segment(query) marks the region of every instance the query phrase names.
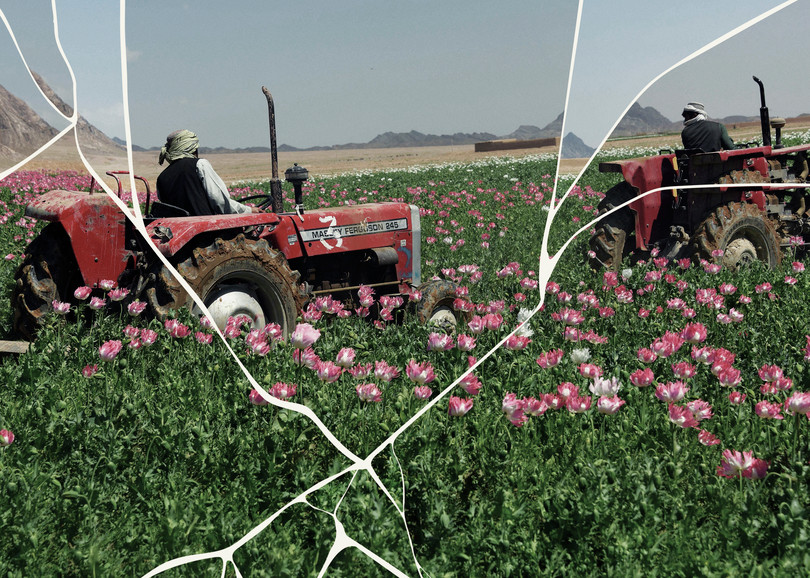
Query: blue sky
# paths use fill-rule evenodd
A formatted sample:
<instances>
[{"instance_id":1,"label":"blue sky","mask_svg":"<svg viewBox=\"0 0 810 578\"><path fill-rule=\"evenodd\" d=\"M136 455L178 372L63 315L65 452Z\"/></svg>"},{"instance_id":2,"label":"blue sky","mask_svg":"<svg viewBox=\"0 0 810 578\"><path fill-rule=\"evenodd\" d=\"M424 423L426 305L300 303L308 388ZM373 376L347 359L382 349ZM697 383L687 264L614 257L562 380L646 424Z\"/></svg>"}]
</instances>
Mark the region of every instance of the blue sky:
<instances>
[{"instance_id":1,"label":"blue sky","mask_svg":"<svg viewBox=\"0 0 810 578\"><path fill-rule=\"evenodd\" d=\"M353 0L182 2L143 0L126 4L129 94L133 141L142 146L158 146L170 131L183 127L197 131L205 146L267 146L267 113L260 87L266 84L275 96L279 141L301 147L368 141L381 132L417 130L424 133L485 132L507 134L522 124L546 125L563 110L577 8L577 2L518 0L501 2L408 0L394 3ZM585 1L566 129L574 132L591 145L597 144L632 99L654 76L699 47L780 2L737 0L662 2L589 0ZM807 84L800 60L807 43L800 23L808 21L809 2L799 2L665 77L640 98L641 105L652 106L674 121L687 100L703 100L712 116L757 115L759 103L752 73L765 80L772 113L788 116L810 111L804 102ZM86 0L82 2L56 2L61 43L77 77L79 112L109 135L123 137L118 2ZM31 69L38 71L68 101L72 82L53 41L51 2L1 0L0 8L9 20ZM30 103L53 124L60 124L33 87L7 33L0 29L0 84Z\"/></svg>"}]
</instances>

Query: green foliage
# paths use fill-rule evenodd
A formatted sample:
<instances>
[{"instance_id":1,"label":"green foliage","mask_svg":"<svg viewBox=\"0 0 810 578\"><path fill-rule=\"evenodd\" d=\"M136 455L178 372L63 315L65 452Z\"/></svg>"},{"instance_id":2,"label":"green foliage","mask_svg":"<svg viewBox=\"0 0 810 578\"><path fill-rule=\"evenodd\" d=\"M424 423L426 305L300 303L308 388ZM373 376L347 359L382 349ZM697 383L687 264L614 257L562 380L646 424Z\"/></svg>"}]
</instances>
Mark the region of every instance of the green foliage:
<instances>
[{"instance_id":1,"label":"green foliage","mask_svg":"<svg viewBox=\"0 0 810 578\"><path fill-rule=\"evenodd\" d=\"M756 400L784 398L760 394L757 371L764 363L780 365L800 392L809 388L804 358L807 273L779 272L756 266L738 273L669 268L689 289L662 280L640 295L655 264L640 262L624 282L635 294L633 303L623 305L583 261L585 234L563 255L552 278L574 301L589 290L616 313L606 318L586 307L583 327L606 339L605 343L567 342L554 316L566 306L549 294L544 310L528 323L534 333L526 350L501 351L475 370L483 386L467 416L449 417L446 397L379 454L372 464L393 503L367 472L347 473L283 511L267 528L236 551L234 562L243 576L317 575L336 537L335 515L349 536L409 575L417 575L417 563L431 576L613 575L801 575L810 570L810 556L804 547L809 528L810 428L805 419L763 420L753 413ZM91 317L86 325L55 315L28 354L0 359L0 427L15 431L16 441L0 451L0 573L7 575L141 575L169 559L228 547L318 482L351 466L307 418L285 409L249 404L250 385L221 341L206 346L190 338L172 338L158 322L112 315ZM321 359L332 361L343 346L355 348L358 364L386 360L403 374L381 387L381 403L360 402L348 373L329 385L293 361L291 345L278 342L266 357L247 352L243 336L228 342L259 384L268 389L279 380L299 385L294 401L309 406L350 451L365 457L427 403L417 399L403 369L408 360L429 361L435 370L434 397L468 367L468 354L481 357L515 326L519 308L536 306L542 293L520 283L534 276L556 165L555 158L533 157L330 177L311 182L304 195L308 207L400 199L422 207L423 276L461 277L476 305L504 301L504 327L479 334L474 351L427 352L425 348L431 328L420 326L407 311L402 322L380 329L360 318L320 320L321 336L313 348ZM667 302L682 297L709 331L708 344L734 351L748 402L734 407L708 366L697 364L688 398L709 401L715 416L701 425L723 440L719 446L701 446L695 431L674 426L652 389L630 385L629 374L642 367L635 353L668 330L680 331L688 320ZM540 398L566 380L589 392L570 355L574 348L586 348L605 375L620 378L625 405L616 416L551 409L517 429L504 416L500 403L507 392ZM602 192L616 183L616 175L604 175L591 166L553 222L551 254L591 218ZM770 462L765 480L727 479L715 475L724 449L744 450ZM722 282L738 288L724 303L745 313L742 323L721 324L716 311L695 302L696 288L717 288ZM328 573L335 576L383 575L387 572L355 548L339 552ZM24 252L26 232L10 227L23 213L10 188L1 193L14 213L0 235L6 253ZM128 349L122 331L129 324L159 331L155 345ZM691 360L687 347L650 365L660 383L674 380L671 363ZM166 576L220 575L223 561L216 559L167 571ZM110 339L123 339L126 348L111 362L100 361L97 348ZM541 370L535 359L555 347L566 351L559 366ZM461 264L477 265L484 276L476 283L456 271ZM17 259L0 268L0 282L8 293ZM0 322L11 325L7 299L0 306ZM262 191L266 184L246 184L244 195ZM179 318L196 332L198 324L184 311ZM81 375L87 364L101 366L92 378ZM513 261L520 273L498 276ZM772 297L756 288L770 282Z\"/></svg>"}]
</instances>

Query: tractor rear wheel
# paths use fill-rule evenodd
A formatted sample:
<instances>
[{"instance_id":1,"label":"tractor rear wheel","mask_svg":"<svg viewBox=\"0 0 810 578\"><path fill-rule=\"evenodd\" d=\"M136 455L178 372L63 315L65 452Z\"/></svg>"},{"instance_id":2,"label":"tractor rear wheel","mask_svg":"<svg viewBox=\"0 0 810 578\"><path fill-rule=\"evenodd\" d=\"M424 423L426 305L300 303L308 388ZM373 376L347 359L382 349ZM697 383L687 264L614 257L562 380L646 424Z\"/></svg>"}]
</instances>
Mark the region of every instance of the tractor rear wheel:
<instances>
[{"instance_id":1,"label":"tractor rear wheel","mask_svg":"<svg viewBox=\"0 0 810 578\"><path fill-rule=\"evenodd\" d=\"M757 260L762 262L769 268L773 270L781 261L780 238L773 224L757 206L749 203L732 202L717 208L700 224L693 237L693 247L697 257L716 262L731 270L735 270ZM724 252L722 257L713 257L712 252L719 249Z\"/></svg>"},{"instance_id":2,"label":"tractor rear wheel","mask_svg":"<svg viewBox=\"0 0 810 578\"><path fill-rule=\"evenodd\" d=\"M12 295L13 319L13 329L16 334L28 340L33 340L43 322L43 317L53 311L52 301L73 301L73 292L81 284L82 280L76 260L71 248L70 240L62 225L55 223L46 226L27 248L25 258L15 275L15 282Z\"/></svg>"},{"instance_id":3,"label":"tractor rear wheel","mask_svg":"<svg viewBox=\"0 0 810 578\"><path fill-rule=\"evenodd\" d=\"M277 323L285 336L293 331L298 313L307 300L307 295L298 283L299 273L291 269L282 254L269 246L265 240L248 240L241 234L232 239L217 238L209 246L194 248L190 255L176 265L176 269L202 300L220 329L225 329L228 317L245 314L253 320L255 328L261 328L270 323ZM170 311L186 307L196 310L193 299L164 266L158 272L146 290L147 299L154 313L160 318L165 318Z\"/></svg>"},{"instance_id":4,"label":"tractor rear wheel","mask_svg":"<svg viewBox=\"0 0 810 578\"><path fill-rule=\"evenodd\" d=\"M598 221L594 232L589 241L589 246L594 255L588 259L593 270L605 267L612 270L618 270L624 258L632 251L634 244L631 240L634 236L635 230L635 220L632 212L627 206ZM598 206L598 214L602 215L608 211L630 200L636 196L636 190L626 182L622 182L608 190Z\"/></svg>"},{"instance_id":5,"label":"tractor rear wheel","mask_svg":"<svg viewBox=\"0 0 810 578\"><path fill-rule=\"evenodd\" d=\"M440 279L434 279L422 283L418 288L421 294L421 298L416 305L416 315L420 323L427 325L434 325L449 332L454 331L460 321L468 321L472 316L468 313L454 310L453 305L456 298L457 285L451 281Z\"/></svg>"}]
</instances>

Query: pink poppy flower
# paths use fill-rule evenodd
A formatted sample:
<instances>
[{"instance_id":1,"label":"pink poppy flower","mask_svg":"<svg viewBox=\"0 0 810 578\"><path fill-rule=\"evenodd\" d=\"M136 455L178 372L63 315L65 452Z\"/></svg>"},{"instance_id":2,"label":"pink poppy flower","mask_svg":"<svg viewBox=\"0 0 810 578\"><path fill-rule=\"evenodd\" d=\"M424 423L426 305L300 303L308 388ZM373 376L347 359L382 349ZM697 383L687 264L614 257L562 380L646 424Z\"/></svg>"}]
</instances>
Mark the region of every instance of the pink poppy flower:
<instances>
[{"instance_id":1,"label":"pink poppy flower","mask_svg":"<svg viewBox=\"0 0 810 578\"><path fill-rule=\"evenodd\" d=\"M355 379L364 379L370 375L373 367L371 363L365 364L358 364L347 370Z\"/></svg>"},{"instance_id":2,"label":"pink poppy flower","mask_svg":"<svg viewBox=\"0 0 810 578\"><path fill-rule=\"evenodd\" d=\"M655 352L648 348L640 348L637 353L637 358L643 363L651 363L653 362L658 358Z\"/></svg>"},{"instance_id":3,"label":"pink poppy flower","mask_svg":"<svg viewBox=\"0 0 810 578\"><path fill-rule=\"evenodd\" d=\"M144 311L146 307L146 303L137 300L130 303L127 307L128 314L132 316L136 316L140 315Z\"/></svg>"},{"instance_id":4,"label":"pink poppy flower","mask_svg":"<svg viewBox=\"0 0 810 578\"><path fill-rule=\"evenodd\" d=\"M567 341L577 342L583 339L583 335L579 329L575 327L566 326L563 331L563 339Z\"/></svg>"},{"instance_id":5,"label":"pink poppy flower","mask_svg":"<svg viewBox=\"0 0 810 578\"><path fill-rule=\"evenodd\" d=\"M143 329L140 335L140 339L143 345L152 345L156 341L157 337L157 332L153 330L149 329Z\"/></svg>"},{"instance_id":6,"label":"pink poppy flower","mask_svg":"<svg viewBox=\"0 0 810 578\"><path fill-rule=\"evenodd\" d=\"M720 439L710 432L706 430L700 430L698 437L699 442L703 445L708 446L717 445L721 443Z\"/></svg>"},{"instance_id":7,"label":"pink poppy flower","mask_svg":"<svg viewBox=\"0 0 810 578\"><path fill-rule=\"evenodd\" d=\"M365 384L360 384L356 386L356 392L361 401L368 402L381 402L381 391L374 383L367 383Z\"/></svg>"},{"instance_id":8,"label":"pink poppy flower","mask_svg":"<svg viewBox=\"0 0 810 578\"><path fill-rule=\"evenodd\" d=\"M635 370L630 376L630 382L639 387L646 387L652 384L655 378L653 373L650 368Z\"/></svg>"},{"instance_id":9,"label":"pink poppy flower","mask_svg":"<svg viewBox=\"0 0 810 578\"><path fill-rule=\"evenodd\" d=\"M560 287L557 283L553 282L547 282L545 289L547 293L551 294L555 294L559 293L560 289Z\"/></svg>"},{"instance_id":10,"label":"pink poppy flower","mask_svg":"<svg viewBox=\"0 0 810 578\"><path fill-rule=\"evenodd\" d=\"M114 289L109 291L109 298L113 301L117 302L121 301L127 297L129 293L129 290L125 288Z\"/></svg>"},{"instance_id":11,"label":"pink poppy flower","mask_svg":"<svg viewBox=\"0 0 810 578\"><path fill-rule=\"evenodd\" d=\"M368 308L372 306L374 302L373 293L374 295L374 289L367 286L361 285L358 290L358 297L360 305L364 308Z\"/></svg>"},{"instance_id":12,"label":"pink poppy flower","mask_svg":"<svg viewBox=\"0 0 810 578\"><path fill-rule=\"evenodd\" d=\"M750 479L762 479L766 477L769 464L767 461L757 458L753 458L751 466L742 472L743 477Z\"/></svg>"},{"instance_id":13,"label":"pink poppy flower","mask_svg":"<svg viewBox=\"0 0 810 578\"><path fill-rule=\"evenodd\" d=\"M101 289L105 291L109 291L116 287L116 282L112 280L106 279L99 281L98 285Z\"/></svg>"},{"instance_id":14,"label":"pink poppy flower","mask_svg":"<svg viewBox=\"0 0 810 578\"><path fill-rule=\"evenodd\" d=\"M626 402L615 395L611 397L601 396L597 402L597 409L599 413L610 415L614 415Z\"/></svg>"},{"instance_id":15,"label":"pink poppy flower","mask_svg":"<svg viewBox=\"0 0 810 578\"><path fill-rule=\"evenodd\" d=\"M89 297L92 291L91 287L86 286L82 286L77 288L74 292L74 297L78 300L84 300Z\"/></svg>"},{"instance_id":16,"label":"pink poppy flower","mask_svg":"<svg viewBox=\"0 0 810 578\"><path fill-rule=\"evenodd\" d=\"M502 411L508 414L520 409L522 409L523 405L522 399L518 399L514 393L508 392L505 396L502 401Z\"/></svg>"},{"instance_id":17,"label":"pink poppy flower","mask_svg":"<svg viewBox=\"0 0 810 578\"><path fill-rule=\"evenodd\" d=\"M592 400L591 396L578 396L574 395L567 398L566 401L566 407L570 413L585 413L590 409Z\"/></svg>"},{"instance_id":18,"label":"pink poppy flower","mask_svg":"<svg viewBox=\"0 0 810 578\"><path fill-rule=\"evenodd\" d=\"M759 370L759 375L762 380L768 382L773 382L783 377L783 370L779 366L775 365L771 365L765 364Z\"/></svg>"},{"instance_id":19,"label":"pink poppy flower","mask_svg":"<svg viewBox=\"0 0 810 578\"><path fill-rule=\"evenodd\" d=\"M504 344L504 348L511 350L522 350L526 348L531 341L528 337L520 335L516 333L508 337Z\"/></svg>"},{"instance_id":20,"label":"pink poppy flower","mask_svg":"<svg viewBox=\"0 0 810 578\"><path fill-rule=\"evenodd\" d=\"M563 350L559 349L555 349L548 352L542 353L536 360L537 363L541 368L546 369L557 366L560 362L564 354Z\"/></svg>"},{"instance_id":21,"label":"pink poppy flower","mask_svg":"<svg viewBox=\"0 0 810 578\"><path fill-rule=\"evenodd\" d=\"M560 318L566 325L570 325L575 326L581 324L585 320L584 316L581 311L574 309L564 308L559 312Z\"/></svg>"},{"instance_id":22,"label":"pink poppy flower","mask_svg":"<svg viewBox=\"0 0 810 578\"><path fill-rule=\"evenodd\" d=\"M264 398L260 392L254 388L250 391L249 395L249 399L252 404L261 406L268 405L270 402Z\"/></svg>"},{"instance_id":23,"label":"pink poppy flower","mask_svg":"<svg viewBox=\"0 0 810 578\"><path fill-rule=\"evenodd\" d=\"M724 295L733 295L737 291L737 287L729 283L722 283L718 288L719 292Z\"/></svg>"},{"instance_id":24,"label":"pink poppy flower","mask_svg":"<svg viewBox=\"0 0 810 578\"><path fill-rule=\"evenodd\" d=\"M605 380L597 375L592 384L588 385L592 394L596 396L611 397L615 396L621 388L621 384L616 376Z\"/></svg>"},{"instance_id":25,"label":"pink poppy flower","mask_svg":"<svg viewBox=\"0 0 810 578\"><path fill-rule=\"evenodd\" d=\"M0 432L0 447L6 447L12 444L15 440L15 436L13 432L3 428Z\"/></svg>"},{"instance_id":26,"label":"pink poppy flower","mask_svg":"<svg viewBox=\"0 0 810 578\"><path fill-rule=\"evenodd\" d=\"M343 368L350 368L353 364L355 360L356 356L356 351L352 348L341 348L337 355L335 364Z\"/></svg>"},{"instance_id":27,"label":"pink poppy flower","mask_svg":"<svg viewBox=\"0 0 810 578\"><path fill-rule=\"evenodd\" d=\"M685 341L681 336L668 330L662 337L655 339L651 346L652 351L658 356L666 358L678 351Z\"/></svg>"},{"instance_id":28,"label":"pink poppy flower","mask_svg":"<svg viewBox=\"0 0 810 578\"><path fill-rule=\"evenodd\" d=\"M757 403L755 407L755 412L760 418L767 419L774 419L781 420L785 418L781 414L782 405L778 403L772 403L766 400L764 400Z\"/></svg>"},{"instance_id":29,"label":"pink poppy flower","mask_svg":"<svg viewBox=\"0 0 810 578\"><path fill-rule=\"evenodd\" d=\"M675 363L671 365L674 376L677 379L687 379L692 377L696 374L696 370L695 366L685 361L681 362Z\"/></svg>"},{"instance_id":30,"label":"pink poppy flower","mask_svg":"<svg viewBox=\"0 0 810 578\"><path fill-rule=\"evenodd\" d=\"M792 268L794 273L800 273L804 272L805 268L805 266L802 262L798 262L794 261L792 264Z\"/></svg>"},{"instance_id":31,"label":"pink poppy flower","mask_svg":"<svg viewBox=\"0 0 810 578\"><path fill-rule=\"evenodd\" d=\"M477 395L482 385L480 381L474 374L470 373L460 380L460 385L465 391L468 395L473 396Z\"/></svg>"},{"instance_id":32,"label":"pink poppy flower","mask_svg":"<svg viewBox=\"0 0 810 578\"><path fill-rule=\"evenodd\" d=\"M310 347L305 349L295 349L293 352L293 360L297 363L309 369L314 370L318 361L320 360L316 353Z\"/></svg>"},{"instance_id":33,"label":"pink poppy flower","mask_svg":"<svg viewBox=\"0 0 810 578\"><path fill-rule=\"evenodd\" d=\"M533 397L523 398L523 410L525 414L532 416L542 416L548 409L548 405L544 399L538 400Z\"/></svg>"},{"instance_id":34,"label":"pink poppy flower","mask_svg":"<svg viewBox=\"0 0 810 578\"><path fill-rule=\"evenodd\" d=\"M417 399L421 400L425 400L429 399L432 395L432 389L425 385L424 385L414 387L414 394Z\"/></svg>"},{"instance_id":35,"label":"pink poppy flower","mask_svg":"<svg viewBox=\"0 0 810 578\"><path fill-rule=\"evenodd\" d=\"M609 318L614 316L615 315L615 311L613 308L609 307L599 307L598 310L599 316L602 318Z\"/></svg>"},{"instance_id":36,"label":"pink poppy flower","mask_svg":"<svg viewBox=\"0 0 810 578\"><path fill-rule=\"evenodd\" d=\"M465 415L473 406L473 399L469 398L462 398L455 396L451 396L449 400L448 409L448 415L451 416L456 417Z\"/></svg>"},{"instance_id":37,"label":"pink poppy flower","mask_svg":"<svg viewBox=\"0 0 810 578\"><path fill-rule=\"evenodd\" d=\"M683 382L679 381L665 383L664 384L660 384L656 387L655 394L656 398L664 402L671 404L679 401L688 393L689 389Z\"/></svg>"},{"instance_id":38,"label":"pink poppy flower","mask_svg":"<svg viewBox=\"0 0 810 578\"><path fill-rule=\"evenodd\" d=\"M451 349L455 346L452 336L446 334L433 332L429 334L427 346L427 351L446 351Z\"/></svg>"},{"instance_id":39,"label":"pink poppy flower","mask_svg":"<svg viewBox=\"0 0 810 578\"><path fill-rule=\"evenodd\" d=\"M690 410L697 421L701 421L713 418L712 408L709 403L703 400L698 399L688 402L685 406Z\"/></svg>"},{"instance_id":40,"label":"pink poppy flower","mask_svg":"<svg viewBox=\"0 0 810 578\"><path fill-rule=\"evenodd\" d=\"M111 340L106 342L101 346L99 348L99 352L100 356L103 361L112 361L118 354L122 348L122 342L119 340Z\"/></svg>"},{"instance_id":41,"label":"pink poppy flower","mask_svg":"<svg viewBox=\"0 0 810 578\"><path fill-rule=\"evenodd\" d=\"M810 411L810 392L796 392L785 401L785 408L791 413L798 413L807 415Z\"/></svg>"},{"instance_id":42,"label":"pink poppy flower","mask_svg":"<svg viewBox=\"0 0 810 578\"><path fill-rule=\"evenodd\" d=\"M57 300L52 300L52 307L55 312L60 315L64 315L68 313L71 307L69 302L61 302Z\"/></svg>"},{"instance_id":43,"label":"pink poppy flower","mask_svg":"<svg viewBox=\"0 0 810 578\"><path fill-rule=\"evenodd\" d=\"M311 346L317 341L321 334L321 332L307 323L298 323L290 338L290 342L292 346L300 350L306 349Z\"/></svg>"},{"instance_id":44,"label":"pink poppy flower","mask_svg":"<svg viewBox=\"0 0 810 578\"><path fill-rule=\"evenodd\" d=\"M198 343L203 344L211 344L213 340L213 334L207 334L198 330L195 334L195 338Z\"/></svg>"},{"instance_id":45,"label":"pink poppy flower","mask_svg":"<svg viewBox=\"0 0 810 578\"><path fill-rule=\"evenodd\" d=\"M498 313L489 313L483 316L483 320L487 329L492 330L498 330L501 326L503 322L503 317Z\"/></svg>"},{"instance_id":46,"label":"pink poppy flower","mask_svg":"<svg viewBox=\"0 0 810 578\"><path fill-rule=\"evenodd\" d=\"M320 360L315 365L315 370L316 374L319 379L328 383L334 383L340 376L343 370L342 368L333 362Z\"/></svg>"},{"instance_id":47,"label":"pink poppy flower","mask_svg":"<svg viewBox=\"0 0 810 578\"><path fill-rule=\"evenodd\" d=\"M729 394L729 402L734 405L740 405L746 400L747 394L738 391L734 391Z\"/></svg>"},{"instance_id":48,"label":"pink poppy flower","mask_svg":"<svg viewBox=\"0 0 810 578\"><path fill-rule=\"evenodd\" d=\"M457 345L459 350L466 352L468 352L475 348L476 344L476 338L463 334L459 334L457 338Z\"/></svg>"},{"instance_id":49,"label":"pink poppy flower","mask_svg":"<svg viewBox=\"0 0 810 578\"><path fill-rule=\"evenodd\" d=\"M186 325L178 322L174 324L169 332L172 337L180 339L187 337L191 334L190 328Z\"/></svg>"},{"instance_id":50,"label":"pink poppy flower","mask_svg":"<svg viewBox=\"0 0 810 578\"><path fill-rule=\"evenodd\" d=\"M685 429L688 428L694 428L698 427L698 422L690 410L686 407L676 405L671 403L668 407L669 419L674 423Z\"/></svg>"},{"instance_id":51,"label":"pink poppy flower","mask_svg":"<svg viewBox=\"0 0 810 578\"><path fill-rule=\"evenodd\" d=\"M594 364L588 363L583 363L578 367L579 371L582 376L588 379L593 379L602 375L602 368Z\"/></svg>"},{"instance_id":52,"label":"pink poppy flower","mask_svg":"<svg viewBox=\"0 0 810 578\"><path fill-rule=\"evenodd\" d=\"M96 364L91 365L87 364L82 370L82 374L85 378L89 378L96 374L98 370L98 365Z\"/></svg>"},{"instance_id":53,"label":"pink poppy flower","mask_svg":"<svg viewBox=\"0 0 810 578\"><path fill-rule=\"evenodd\" d=\"M389 365L385 360L380 360L375 362L374 374L376 378L387 383L391 381L400 375L399 371L396 366Z\"/></svg>"},{"instance_id":54,"label":"pink poppy flower","mask_svg":"<svg viewBox=\"0 0 810 578\"><path fill-rule=\"evenodd\" d=\"M728 449L723 451L723 457L721 463L716 472L718 476L729 478L738 478L744 471L750 469L754 462L752 452L745 452L733 451Z\"/></svg>"},{"instance_id":55,"label":"pink poppy flower","mask_svg":"<svg viewBox=\"0 0 810 578\"><path fill-rule=\"evenodd\" d=\"M477 335L482 333L486 327L486 325L482 317L476 315L472 317L468 323L468 329L471 334Z\"/></svg>"},{"instance_id":56,"label":"pink poppy flower","mask_svg":"<svg viewBox=\"0 0 810 578\"><path fill-rule=\"evenodd\" d=\"M406 366L406 377L422 386L435 380L435 374L430 362L417 363L414 359L411 359Z\"/></svg>"},{"instance_id":57,"label":"pink poppy flower","mask_svg":"<svg viewBox=\"0 0 810 578\"><path fill-rule=\"evenodd\" d=\"M573 396L578 396L579 392L579 387L574 384L570 382L566 382L559 384L557 389L558 395L566 399Z\"/></svg>"},{"instance_id":58,"label":"pink poppy flower","mask_svg":"<svg viewBox=\"0 0 810 578\"><path fill-rule=\"evenodd\" d=\"M278 399L284 400L288 399L296 394L297 386L296 384L289 384L282 382L276 382L268 392L272 396Z\"/></svg>"},{"instance_id":59,"label":"pink poppy flower","mask_svg":"<svg viewBox=\"0 0 810 578\"><path fill-rule=\"evenodd\" d=\"M726 366L716 375L721 385L725 387L735 387L741 383L741 374L739 370L731 366Z\"/></svg>"},{"instance_id":60,"label":"pink poppy flower","mask_svg":"<svg viewBox=\"0 0 810 578\"><path fill-rule=\"evenodd\" d=\"M707 331L704 325L699 323L688 323L681 332L681 336L683 340L689 343L694 344L700 343L706 340L707 336Z\"/></svg>"},{"instance_id":61,"label":"pink poppy flower","mask_svg":"<svg viewBox=\"0 0 810 578\"><path fill-rule=\"evenodd\" d=\"M124 329L123 332L125 336L131 338L137 338L140 334L140 329L131 325L127 325Z\"/></svg>"}]
</instances>

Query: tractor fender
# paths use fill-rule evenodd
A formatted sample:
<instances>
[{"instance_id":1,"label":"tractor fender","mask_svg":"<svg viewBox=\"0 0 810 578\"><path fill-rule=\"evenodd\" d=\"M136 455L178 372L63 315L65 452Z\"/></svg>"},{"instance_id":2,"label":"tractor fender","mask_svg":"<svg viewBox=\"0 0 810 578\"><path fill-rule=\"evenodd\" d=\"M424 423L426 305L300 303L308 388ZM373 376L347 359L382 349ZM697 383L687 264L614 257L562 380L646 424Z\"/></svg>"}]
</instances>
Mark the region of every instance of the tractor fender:
<instances>
[{"instance_id":1,"label":"tractor fender","mask_svg":"<svg viewBox=\"0 0 810 578\"><path fill-rule=\"evenodd\" d=\"M242 214L212 215L201 216L162 218L152 220L146 227L151 239L159 251L168 258L173 257L185 247L190 246L201 235L215 233L219 236L229 236L229 232L250 234L252 228L260 238L278 237L286 232L295 235L295 228L274 213L244 213ZM278 247L288 260L302 255L300 244L287 247L283 245Z\"/></svg>"},{"instance_id":2,"label":"tractor fender","mask_svg":"<svg viewBox=\"0 0 810 578\"><path fill-rule=\"evenodd\" d=\"M53 190L40 195L26 207L25 215L36 219L60 223L67 234L84 282L87 286L96 287L101 279L117 280L126 268L133 253L125 248L125 216L106 194L91 194L79 191Z\"/></svg>"}]
</instances>

